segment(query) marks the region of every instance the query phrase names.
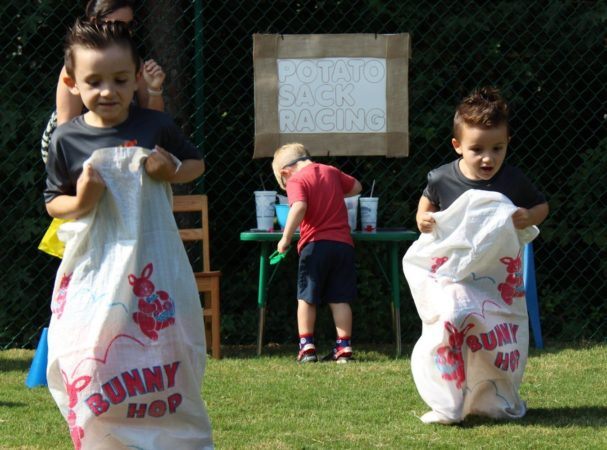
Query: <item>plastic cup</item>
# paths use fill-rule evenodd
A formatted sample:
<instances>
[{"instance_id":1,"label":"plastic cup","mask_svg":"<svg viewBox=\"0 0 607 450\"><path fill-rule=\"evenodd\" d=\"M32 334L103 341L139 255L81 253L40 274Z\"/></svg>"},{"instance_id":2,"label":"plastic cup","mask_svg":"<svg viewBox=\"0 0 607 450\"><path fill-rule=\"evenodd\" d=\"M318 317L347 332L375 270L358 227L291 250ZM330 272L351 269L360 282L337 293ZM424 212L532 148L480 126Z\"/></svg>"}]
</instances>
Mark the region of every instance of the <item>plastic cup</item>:
<instances>
[{"instance_id":1,"label":"plastic cup","mask_svg":"<svg viewBox=\"0 0 607 450\"><path fill-rule=\"evenodd\" d=\"M348 221L351 231L355 231L357 227L358 204L360 195L355 195L357 196L347 197L344 199L347 209L348 217Z\"/></svg>"},{"instance_id":2,"label":"plastic cup","mask_svg":"<svg viewBox=\"0 0 607 450\"><path fill-rule=\"evenodd\" d=\"M268 231L272 231L274 227L274 222L275 212L274 205L276 202L277 191L254 191L256 208L257 229Z\"/></svg>"},{"instance_id":3,"label":"plastic cup","mask_svg":"<svg viewBox=\"0 0 607 450\"><path fill-rule=\"evenodd\" d=\"M360 197L359 202L360 202L361 222L361 228L363 232L375 232L377 229L377 219L378 197Z\"/></svg>"}]
</instances>

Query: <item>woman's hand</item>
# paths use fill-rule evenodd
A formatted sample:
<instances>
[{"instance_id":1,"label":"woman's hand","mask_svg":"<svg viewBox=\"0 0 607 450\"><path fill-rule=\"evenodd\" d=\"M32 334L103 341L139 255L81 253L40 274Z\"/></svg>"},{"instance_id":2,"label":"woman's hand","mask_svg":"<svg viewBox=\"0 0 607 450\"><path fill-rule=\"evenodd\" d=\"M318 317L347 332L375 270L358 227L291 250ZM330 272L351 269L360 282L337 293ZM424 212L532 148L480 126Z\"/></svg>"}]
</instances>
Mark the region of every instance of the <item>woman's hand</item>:
<instances>
[{"instance_id":1,"label":"woman's hand","mask_svg":"<svg viewBox=\"0 0 607 450\"><path fill-rule=\"evenodd\" d=\"M143 67L143 76L148 88L153 91L162 91L162 86L166 76L161 66L156 63L153 59L151 59L144 62Z\"/></svg>"}]
</instances>

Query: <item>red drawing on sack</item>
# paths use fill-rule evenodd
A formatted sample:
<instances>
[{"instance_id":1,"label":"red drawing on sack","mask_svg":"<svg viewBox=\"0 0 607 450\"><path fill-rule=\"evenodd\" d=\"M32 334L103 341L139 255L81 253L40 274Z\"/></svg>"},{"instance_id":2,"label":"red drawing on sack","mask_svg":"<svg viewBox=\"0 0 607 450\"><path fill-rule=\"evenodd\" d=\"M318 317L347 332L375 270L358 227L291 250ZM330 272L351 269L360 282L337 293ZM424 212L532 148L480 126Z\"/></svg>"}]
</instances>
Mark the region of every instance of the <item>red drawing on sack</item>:
<instances>
[{"instance_id":1,"label":"red drawing on sack","mask_svg":"<svg viewBox=\"0 0 607 450\"><path fill-rule=\"evenodd\" d=\"M509 305L513 304L513 298L517 298L524 297L525 292L523 284L523 279L521 259L519 254L516 259L509 257L500 258L500 262L506 265L506 269L508 274L504 282L499 284L498 288L505 303Z\"/></svg>"},{"instance_id":2,"label":"red drawing on sack","mask_svg":"<svg viewBox=\"0 0 607 450\"><path fill-rule=\"evenodd\" d=\"M73 409L76 405L78 401L78 393L88 386L91 380L91 376L82 376L76 379L70 384L65 373L62 369L61 371L68 396L68 411L67 420L72 440L75 450L80 450L82 446L82 440L84 436L84 429L81 427L76 425L76 414Z\"/></svg>"},{"instance_id":3,"label":"red drawing on sack","mask_svg":"<svg viewBox=\"0 0 607 450\"><path fill-rule=\"evenodd\" d=\"M175 323L174 315L175 311L174 302L166 291L155 291L155 286L149 279L153 271L153 267L152 263L148 263L144 268L139 279L133 273L128 276L129 283L133 286L133 292L139 298L138 305L139 311L133 314L133 320L139 325L142 332L147 336L154 341L158 339L158 335L157 331L168 327Z\"/></svg>"},{"instance_id":4,"label":"red drawing on sack","mask_svg":"<svg viewBox=\"0 0 607 450\"><path fill-rule=\"evenodd\" d=\"M458 330L452 322L447 321L443 324L449 335L449 345L439 347L436 352L435 361L443 379L451 381L455 379L457 389L461 389L462 385L466 378L465 375L464 362L462 352L462 348L464 341L464 337L469 330L474 327L474 324L468 324L462 330Z\"/></svg>"},{"instance_id":5,"label":"red drawing on sack","mask_svg":"<svg viewBox=\"0 0 607 450\"><path fill-rule=\"evenodd\" d=\"M137 146L137 140L135 139L131 140L127 140L123 142L123 146L126 147L130 147Z\"/></svg>"},{"instance_id":6,"label":"red drawing on sack","mask_svg":"<svg viewBox=\"0 0 607 450\"><path fill-rule=\"evenodd\" d=\"M53 314L56 314L58 320L60 319L66 304L67 294L68 287L72 276L72 272L68 275L64 274L62 277L55 301L55 307L51 309Z\"/></svg>"},{"instance_id":7,"label":"red drawing on sack","mask_svg":"<svg viewBox=\"0 0 607 450\"><path fill-rule=\"evenodd\" d=\"M435 262L434 263L431 267L431 273L436 273L436 272L448 259L449 258L445 256L446 257L434 257L431 259Z\"/></svg>"},{"instance_id":8,"label":"red drawing on sack","mask_svg":"<svg viewBox=\"0 0 607 450\"><path fill-rule=\"evenodd\" d=\"M119 334L112 339L108 345L106 349L102 358L94 357L86 357L79 361L72 372L72 377L76 373L82 363L86 361L93 361L98 362L105 365L107 361L110 350L112 346L118 339L122 338L126 338L133 341L142 347L145 347L145 344L141 341L132 336L123 334Z\"/></svg>"}]
</instances>

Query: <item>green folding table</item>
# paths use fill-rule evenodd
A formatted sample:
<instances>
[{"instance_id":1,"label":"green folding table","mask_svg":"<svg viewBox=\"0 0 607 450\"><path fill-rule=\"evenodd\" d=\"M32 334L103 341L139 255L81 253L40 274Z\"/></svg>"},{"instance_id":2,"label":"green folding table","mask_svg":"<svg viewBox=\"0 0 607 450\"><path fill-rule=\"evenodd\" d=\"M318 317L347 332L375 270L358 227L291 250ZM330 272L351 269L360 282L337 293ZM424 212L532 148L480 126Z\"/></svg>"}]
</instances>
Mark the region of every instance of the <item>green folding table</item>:
<instances>
[{"instance_id":1,"label":"green folding table","mask_svg":"<svg viewBox=\"0 0 607 450\"><path fill-rule=\"evenodd\" d=\"M400 356L401 352L400 296L400 290L399 277L401 272L399 263L398 246L399 242L411 242L417 239L419 234L414 231L403 229L381 229L371 233L356 231L351 234L355 243L359 242L381 244L380 248L387 248L389 263L389 273L388 277L391 287L393 328L395 337L396 349L396 357ZM269 232L252 230L240 233L240 240L260 243L259 270L259 280L257 297L259 313L258 326L257 355L261 355L265 322L265 310L267 302L267 290L269 271L269 256L282 236L281 231ZM293 245L295 245L299 235L295 234Z\"/></svg>"}]
</instances>

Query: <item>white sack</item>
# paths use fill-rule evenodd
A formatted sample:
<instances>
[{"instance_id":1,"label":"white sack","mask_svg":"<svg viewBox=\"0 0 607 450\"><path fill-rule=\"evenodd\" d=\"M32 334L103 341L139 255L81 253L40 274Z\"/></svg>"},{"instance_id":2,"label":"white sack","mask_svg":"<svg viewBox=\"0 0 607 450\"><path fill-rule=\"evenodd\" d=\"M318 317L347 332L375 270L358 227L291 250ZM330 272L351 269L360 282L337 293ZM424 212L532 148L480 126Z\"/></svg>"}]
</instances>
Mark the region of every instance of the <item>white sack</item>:
<instances>
[{"instance_id":1,"label":"white sack","mask_svg":"<svg viewBox=\"0 0 607 450\"><path fill-rule=\"evenodd\" d=\"M432 214L436 222L433 233L422 234L411 246L403 258L403 269L422 323L422 334L414 348L411 359L413 377L420 395L433 411L423 421L448 423L462 421L467 414L478 414L496 418L520 418L526 413L526 407L518 393L527 359L529 334L527 310L523 286L521 255L523 246L535 238L539 232L536 226L521 230L514 229L511 217L516 208L506 196L496 192L470 190L457 199L447 210Z\"/></svg>"},{"instance_id":2,"label":"white sack","mask_svg":"<svg viewBox=\"0 0 607 450\"><path fill-rule=\"evenodd\" d=\"M75 449L191 449L212 448L210 422L200 394L206 359L206 350L202 310L195 280L172 213L170 185L152 180L145 172L142 164L149 151L139 148L118 147L97 150L88 161L103 177L107 189L95 210L84 218L61 226L59 237L67 241L64 257L57 274L51 308L53 313L49 329L48 383L51 393L68 423Z\"/></svg>"}]
</instances>

